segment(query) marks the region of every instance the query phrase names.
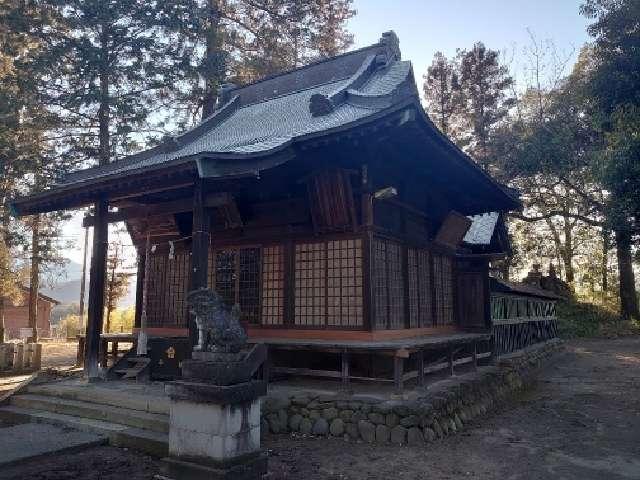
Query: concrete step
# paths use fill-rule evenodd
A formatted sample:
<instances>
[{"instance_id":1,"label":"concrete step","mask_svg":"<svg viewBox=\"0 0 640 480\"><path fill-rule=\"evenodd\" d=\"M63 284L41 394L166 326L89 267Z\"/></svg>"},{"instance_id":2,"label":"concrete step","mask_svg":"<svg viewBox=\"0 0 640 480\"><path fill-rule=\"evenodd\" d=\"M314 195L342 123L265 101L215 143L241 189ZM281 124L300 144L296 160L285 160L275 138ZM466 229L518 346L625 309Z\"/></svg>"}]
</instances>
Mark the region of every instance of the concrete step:
<instances>
[{"instance_id":1,"label":"concrete step","mask_svg":"<svg viewBox=\"0 0 640 480\"><path fill-rule=\"evenodd\" d=\"M9 403L14 406L90 419L101 420L160 433L168 433L169 425L169 418L167 414L152 413L120 407L77 400L73 400L57 397L27 393L12 396Z\"/></svg>"},{"instance_id":2,"label":"concrete step","mask_svg":"<svg viewBox=\"0 0 640 480\"><path fill-rule=\"evenodd\" d=\"M9 405L0 408L0 420L17 423L40 423L67 427L81 431L94 433L108 437L111 445L139 450L154 456L163 457L168 454L168 434L131 427L127 425L89 418L83 418L76 416Z\"/></svg>"},{"instance_id":3,"label":"concrete step","mask_svg":"<svg viewBox=\"0 0 640 480\"><path fill-rule=\"evenodd\" d=\"M27 388L26 393L87 402L95 404L106 405L138 411L169 415L169 399L164 393L163 386L139 384L124 382L105 382L105 386L78 381L79 382L64 382L36 385L31 385ZM126 387L116 385L119 383L127 383Z\"/></svg>"}]
</instances>

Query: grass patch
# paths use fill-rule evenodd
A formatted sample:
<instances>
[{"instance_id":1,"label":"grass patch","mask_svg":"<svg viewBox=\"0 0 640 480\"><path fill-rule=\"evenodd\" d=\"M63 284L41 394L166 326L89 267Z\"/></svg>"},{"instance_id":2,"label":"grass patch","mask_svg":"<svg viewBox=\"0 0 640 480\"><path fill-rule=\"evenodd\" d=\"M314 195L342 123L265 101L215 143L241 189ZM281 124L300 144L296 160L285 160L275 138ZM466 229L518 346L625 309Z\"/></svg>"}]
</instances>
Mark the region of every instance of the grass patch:
<instances>
[{"instance_id":1,"label":"grass patch","mask_svg":"<svg viewBox=\"0 0 640 480\"><path fill-rule=\"evenodd\" d=\"M579 302L572 300L567 301L559 301L557 304L557 316L558 320L559 336L563 338L588 337L597 337L601 336L612 337L635 334L640 333L640 326L637 321L622 321L619 315L605 308L592 304Z\"/></svg>"}]
</instances>

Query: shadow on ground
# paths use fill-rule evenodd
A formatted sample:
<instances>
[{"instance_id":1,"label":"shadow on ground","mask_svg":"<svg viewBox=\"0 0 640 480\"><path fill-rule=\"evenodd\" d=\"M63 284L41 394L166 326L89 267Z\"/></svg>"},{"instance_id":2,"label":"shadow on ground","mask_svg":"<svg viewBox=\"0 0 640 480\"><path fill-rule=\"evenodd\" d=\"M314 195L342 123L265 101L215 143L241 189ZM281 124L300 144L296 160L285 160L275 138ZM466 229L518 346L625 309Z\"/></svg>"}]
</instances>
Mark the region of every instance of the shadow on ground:
<instances>
[{"instance_id":1,"label":"shadow on ground","mask_svg":"<svg viewBox=\"0 0 640 480\"><path fill-rule=\"evenodd\" d=\"M616 340L583 340L569 343L566 353L560 354L540 376L537 387L504 410L454 436L419 449L391 446L381 447L335 439L299 439L286 436L269 438L264 446L269 449L272 480L293 479L315 480L338 479L430 479L536 480L540 479L599 480L640 479L640 337L630 337ZM76 479L151 479L158 470L157 460L109 447L99 447L85 452L55 457L1 471L0 479L30 478L39 480Z\"/></svg>"}]
</instances>

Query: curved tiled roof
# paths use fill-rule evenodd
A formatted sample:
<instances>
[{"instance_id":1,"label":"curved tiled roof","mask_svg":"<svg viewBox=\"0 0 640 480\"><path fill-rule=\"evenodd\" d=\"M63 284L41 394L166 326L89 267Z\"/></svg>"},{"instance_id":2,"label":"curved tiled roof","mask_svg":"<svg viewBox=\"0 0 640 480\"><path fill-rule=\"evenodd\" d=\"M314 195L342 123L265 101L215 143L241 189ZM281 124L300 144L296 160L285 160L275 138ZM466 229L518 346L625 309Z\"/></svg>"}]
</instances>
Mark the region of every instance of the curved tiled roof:
<instances>
[{"instance_id":1,"label":"curved tiled roof","mask_svg":"<svg viewBox=\"0 0 640 480\"><path fill-rule=\"evenodd\" d=\"M220 107L194 128L153 148L107 164L70 173L56 185L41 194L16 200L11 206L18 215L55 208L59 205L82 204L95 196L94 187L108 190L125 178L140 181L153 172L160 175L174 167L186 175L192 175L196 169L201 178L232 178L256 174L287 161L295 155L290 145L324 135L329 135L383 119L407 109L401 121L417 118L417 125L442 149L450 154L451 165L461 169L461 174L470 174L499 198L500 205L514 203L501 188L432 124L421 107L419 95L410 62L401 60L398 39L392 31L383 35L378 43L365 48L327 59L238 88L226 85L220 90ZM418 114L413 118L410 108ZM495 205L486 208L498 209Z\"/></svg>"},{"instance_id":2,"label":"curved tiled roof","mask_svg":"<svg viewBox=\"0 0 640 480\"><path fill-rule=\"evenodd\" d=\"M225 90L224 98L231 97L226 103L196 127L160 146L116 161L108 165L90 168L69 174L60 184L69 184L114 175L133 170L165 164L196 155L215 154L235 154L244 155L261 154L279 148L295 138L349 124L381 111L406 97L406 93L418 95L410 62L401 61L395 34L384 34L380 42L369 47L315 63L244 87ZM314 96L325 98L330 104L329 111L318 114L309 107ZM341 93L335 105L331 103L336 92ZM399 86L406 85L404 95L399 93Z\"/></svg>"}]
</instances>

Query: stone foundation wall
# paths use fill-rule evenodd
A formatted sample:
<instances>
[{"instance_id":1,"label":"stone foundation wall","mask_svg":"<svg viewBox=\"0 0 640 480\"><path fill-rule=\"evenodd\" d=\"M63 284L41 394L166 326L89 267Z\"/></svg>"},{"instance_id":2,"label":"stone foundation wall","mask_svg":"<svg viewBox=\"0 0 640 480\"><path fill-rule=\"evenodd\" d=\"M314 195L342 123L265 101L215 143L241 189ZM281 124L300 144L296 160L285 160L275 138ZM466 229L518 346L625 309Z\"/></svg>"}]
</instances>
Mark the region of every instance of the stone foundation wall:
<instances>
[{"instance_id":1,"label":"stone foundation wall","mask_svg":"<svg viewBox=\"0 0 640 480\"><path fill-rule=\"evenodd\" d=\"M482 367L475 372L454 377L435 383L424 389L417 389L406 394L400 399L389 399L368 395L317 395L301 393L292 396L272 391L263 399L261 429L263 433L279 434L293 432L302 435L345 437L354 441L363 441L369 443L383 443L419 445L456 433L469 423L482 418L488 413L533 383L540 368L553 354L562 348L562 341L555 339L518 352L501 357L496 366Z\"/></svg>"}]
</instances>

